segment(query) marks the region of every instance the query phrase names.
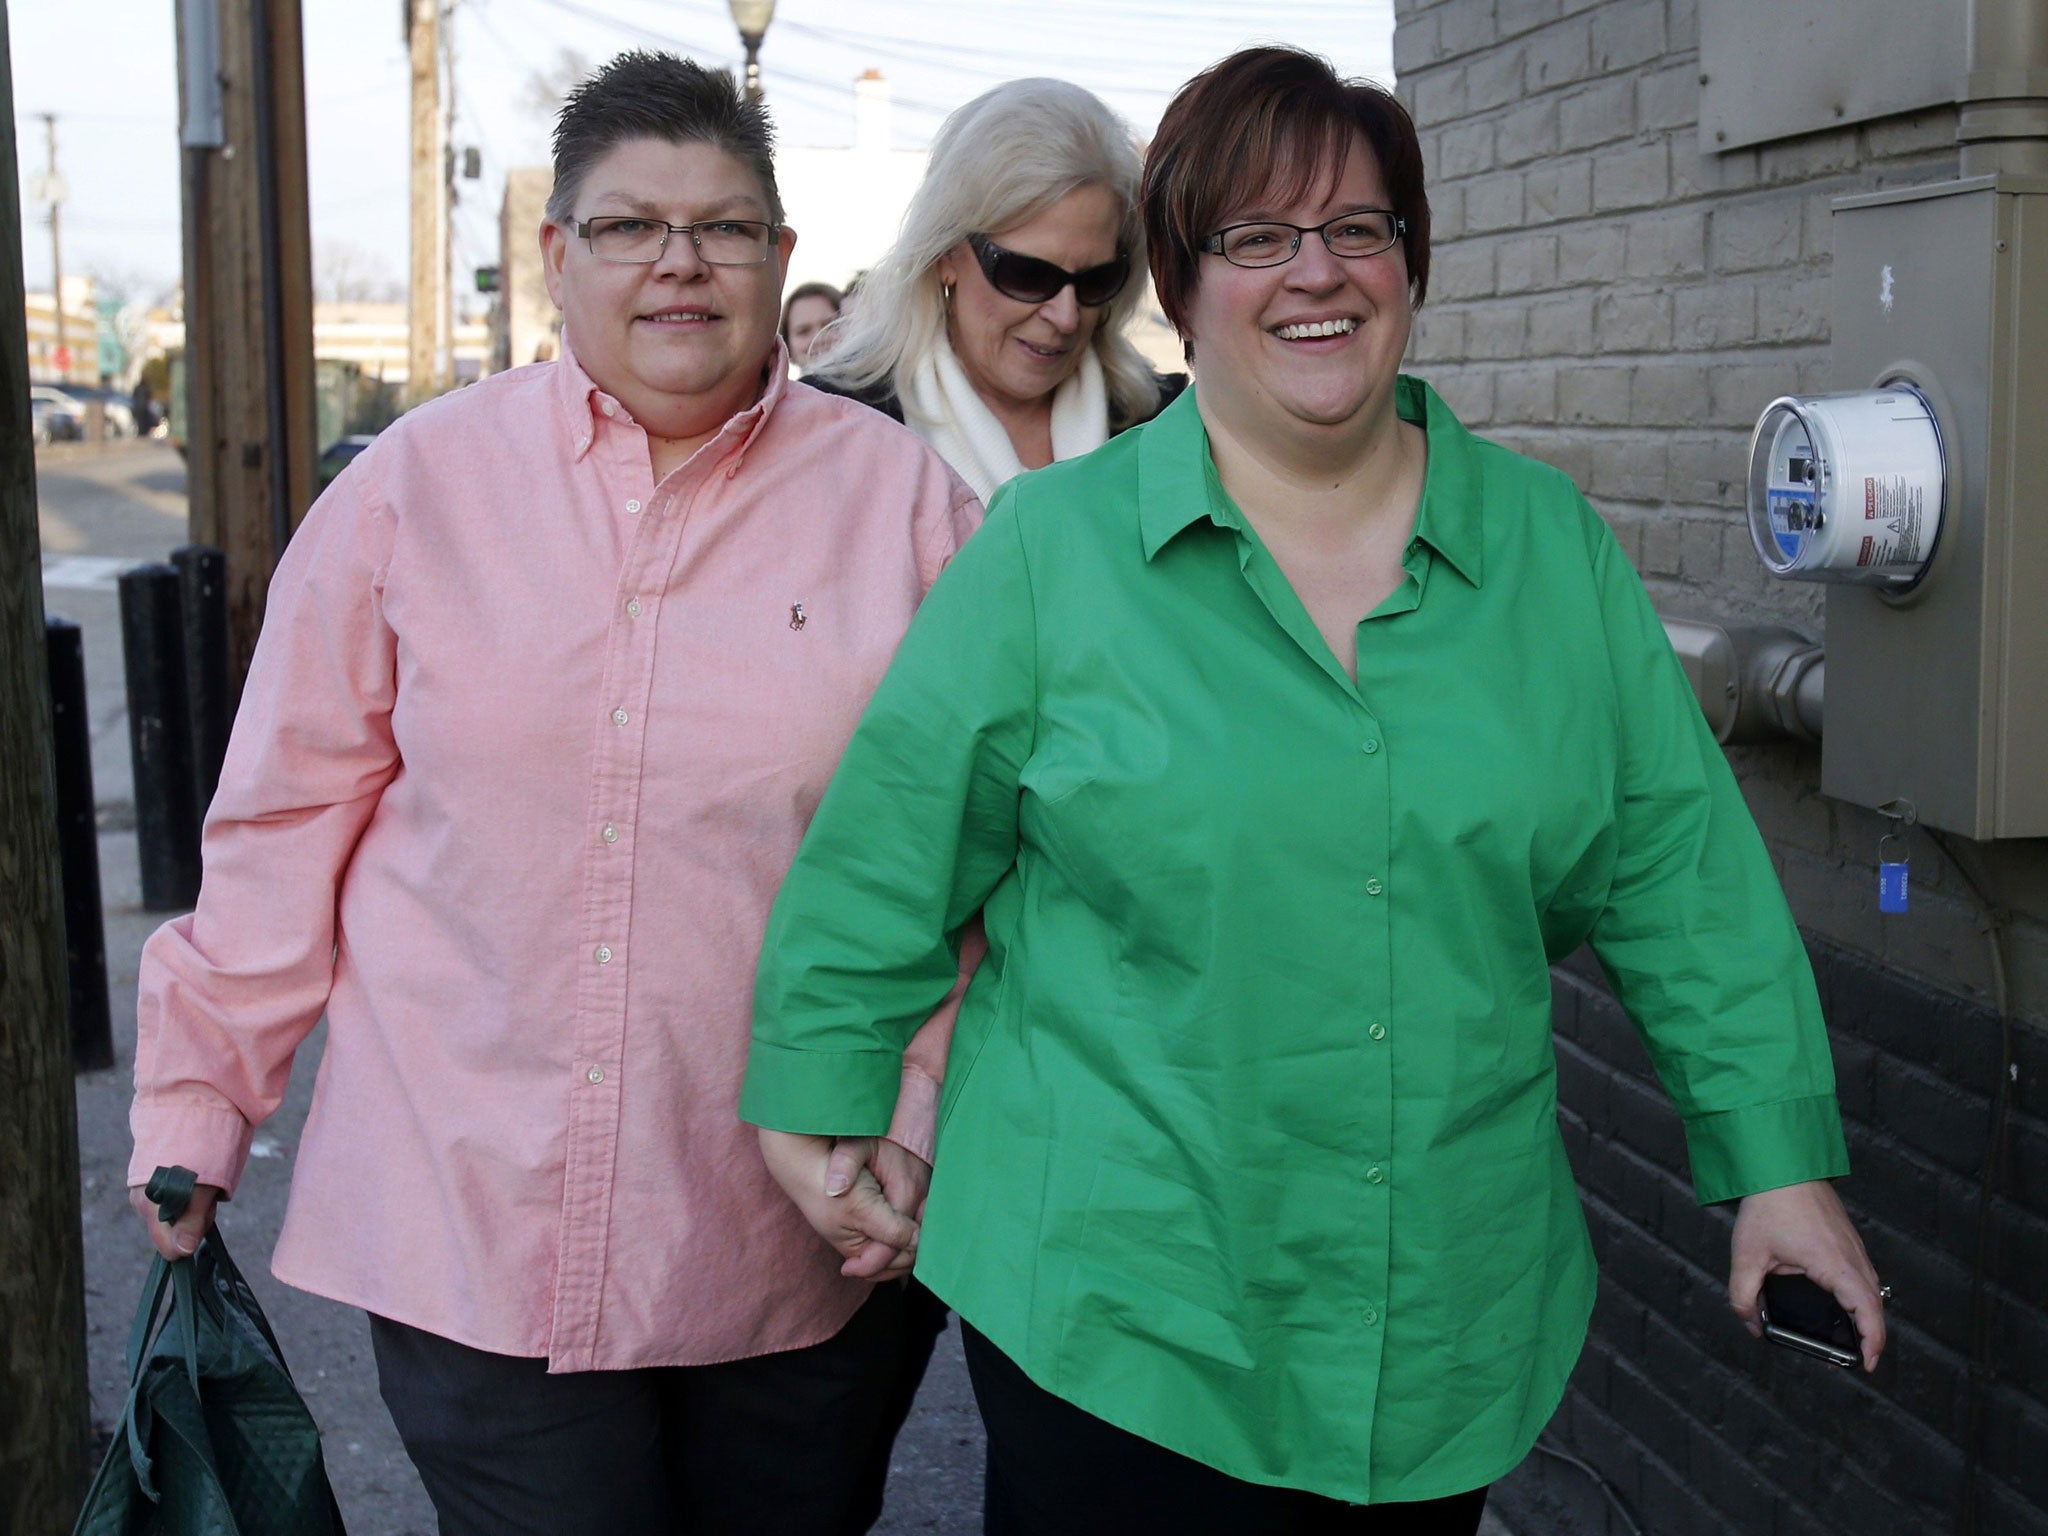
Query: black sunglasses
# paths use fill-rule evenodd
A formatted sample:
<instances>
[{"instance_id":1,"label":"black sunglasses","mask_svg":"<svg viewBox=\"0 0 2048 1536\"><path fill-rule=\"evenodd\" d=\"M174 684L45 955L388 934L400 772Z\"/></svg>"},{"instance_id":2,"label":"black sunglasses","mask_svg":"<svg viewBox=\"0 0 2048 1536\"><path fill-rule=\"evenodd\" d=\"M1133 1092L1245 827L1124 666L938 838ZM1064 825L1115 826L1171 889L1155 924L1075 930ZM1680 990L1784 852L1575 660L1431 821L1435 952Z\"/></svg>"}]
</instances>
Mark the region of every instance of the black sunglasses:
<instances>
[{"instance_id":1,"label":"black sunglasses","mask_svg":"<svg viewBox=\"0 0 2048 1536\"><path fill-rule=\"evenodd\" d=\"M1005 249L981 234L969 234L966 238L991 286L1005 296L1022 303L1041 304L1051 301L1062 289L1072 285L1078 305L1095 308L1110 302L1126 286L1131 261L1124 251L1108 262L1074 273L1050 262Z\"/></svg>"}]
</instances>

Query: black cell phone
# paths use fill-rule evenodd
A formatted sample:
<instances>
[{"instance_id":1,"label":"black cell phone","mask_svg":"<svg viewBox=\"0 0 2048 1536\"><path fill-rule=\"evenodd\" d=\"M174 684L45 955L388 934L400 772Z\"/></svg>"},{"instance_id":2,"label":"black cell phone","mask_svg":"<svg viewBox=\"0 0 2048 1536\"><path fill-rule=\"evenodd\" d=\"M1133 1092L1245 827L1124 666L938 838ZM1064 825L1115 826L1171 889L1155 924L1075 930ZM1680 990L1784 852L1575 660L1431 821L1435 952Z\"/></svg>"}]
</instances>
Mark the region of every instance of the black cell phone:
<instances>
[{"instance_id":1,"label":"black cell phone","mask_svg":"<svg viewBox=\"0 0 2048 1536\"><path fill-rule=\"evenodd\" d=\"M1770 1342L1818 1357L1840 1367L1853 1368L1861 1363L1860 1338L1853 1320L1827 1291L1805 1275L1773 1274L1765 1278L1762 1289L1762 1318L1764 1338Z\"/></svg>"}]
</instances>

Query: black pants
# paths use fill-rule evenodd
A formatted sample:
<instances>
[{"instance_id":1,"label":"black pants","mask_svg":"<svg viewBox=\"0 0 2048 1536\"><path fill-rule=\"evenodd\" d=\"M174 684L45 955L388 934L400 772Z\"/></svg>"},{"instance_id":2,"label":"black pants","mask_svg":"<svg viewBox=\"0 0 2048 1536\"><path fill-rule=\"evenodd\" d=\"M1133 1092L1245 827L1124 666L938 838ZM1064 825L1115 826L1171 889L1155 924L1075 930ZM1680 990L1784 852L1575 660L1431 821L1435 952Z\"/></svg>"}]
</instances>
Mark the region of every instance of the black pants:
<instances>
[{"instance_id":1,"label":"black pants","mask_svg":"<svg viewBox=\"0 0 2048 1536\"><path fill-rule=\"evenodd\" d=\"M962 1337L973 1388L989 1436L984 1536L1127 1536L1155 1532L1187 1536L1472 1536L1481 1520L1487 1489L1425 1502L1357 1506L1306 1492L1243 1482L1092 1416L1041 1388L979 1332L962 1322Z\"/></svg>"},{"instance_id":2,"label":"black pants","mask_svg":"<svg viewBox=\"0 0 2048 1536\"><path fill-rule=\"evenodd\" d=\"M493 1355L387 1319L370 1319L382 1395L438 1513L441 1536L857 1536L879 1515L890 1455L946 1313L923 1287L882 1284L837 1337L805 1349L700 1367L547 1374L544 1360Z\"/></svg>"}]
</instances>

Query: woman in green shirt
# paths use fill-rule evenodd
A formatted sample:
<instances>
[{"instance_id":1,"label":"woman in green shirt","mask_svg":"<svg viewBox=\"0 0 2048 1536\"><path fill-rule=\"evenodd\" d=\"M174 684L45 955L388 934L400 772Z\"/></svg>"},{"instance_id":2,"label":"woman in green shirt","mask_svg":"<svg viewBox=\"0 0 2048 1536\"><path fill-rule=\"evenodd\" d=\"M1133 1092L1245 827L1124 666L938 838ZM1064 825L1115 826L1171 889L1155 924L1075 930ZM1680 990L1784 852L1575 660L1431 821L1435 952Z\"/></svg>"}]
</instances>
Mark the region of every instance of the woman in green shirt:
<instances>
[{"instance_id":1,"label":"woman in green shirt","mask_svg":"<svg viewBox=\"0 0 2048 1536\"><path fill-rule=\"evenodd\" d=\"M990 1439L989 1531L1284 1530L1471 1532L1489 1484L1524 1456L1559 1402L1593 1303L1593 1256L1557 1126L1549 964L1590 942L1643 1035L1684 1122L1700 1201L1738 1201L1729 1297L1751 1325L1764 1272L1805 1270L1855 1314L1871 1366L1885 1341L1876 1277L1828 1181L1847 1167L1812 974L1760 839L1635 575L1604 524L1561 473L1470 436L1426 385L1397 371L1428 276L1428 208L1413 125L1391 96L1292 49L1254 49L1222 62L1179 93L1147 155L1143 208L1160 303L1194 351L1196 385L1155 420L1086 457L1013 480L925 604L846 754L773 913L758 986L754 1045L741 1107L785 1187L849 1252L861 1244L821 1192L831 1140L856 1159L889 1121L901 1047L954 981L953 935L983 909L990 948L958 1015L916 1272L961 1314Z\"/></svg>"}]
</instances>

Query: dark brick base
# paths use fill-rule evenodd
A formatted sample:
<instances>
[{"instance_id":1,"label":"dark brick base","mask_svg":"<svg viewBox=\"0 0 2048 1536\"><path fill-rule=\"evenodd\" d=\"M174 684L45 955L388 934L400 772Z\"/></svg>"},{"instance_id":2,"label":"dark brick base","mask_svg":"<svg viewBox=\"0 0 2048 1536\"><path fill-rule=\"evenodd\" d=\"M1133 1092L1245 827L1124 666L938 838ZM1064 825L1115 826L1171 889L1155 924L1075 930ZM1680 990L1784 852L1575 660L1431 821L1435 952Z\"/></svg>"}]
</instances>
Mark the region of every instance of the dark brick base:
<instances>
[{"instance_id":1,"label":"dark brick base","mask_svg":"<svg viewBox=\"0 0 2048 1536\"><path fill-rule=\"evenodd\" d=\"M2003 1047L1997 1016L1887 972L1858 955L1810 943L1831 1033L1854 1175L1841 1186L1880 1273L1894 1286L1892 1348L1874 1380L1752 1342L1725 1306L1731 1208L1702 1209L1693 1201L1679 1124L1630 1025L1584 952L1553 973L1561 1123L1579 1179L1602 1277L1587 1348L1546 1440L1600 1470L1650 1536L2048 1536L2048 1034L2013 1026L2013 1094L1982 1290L1974 1288L1981 1192ZM1535 1454L1496 1489L1495 1507L1526 1536L1624 1536L1628 1529L1589 1476ZM1973 1297L1986 1345L1972 1404Z\"/></svg>"}]
</instances>

